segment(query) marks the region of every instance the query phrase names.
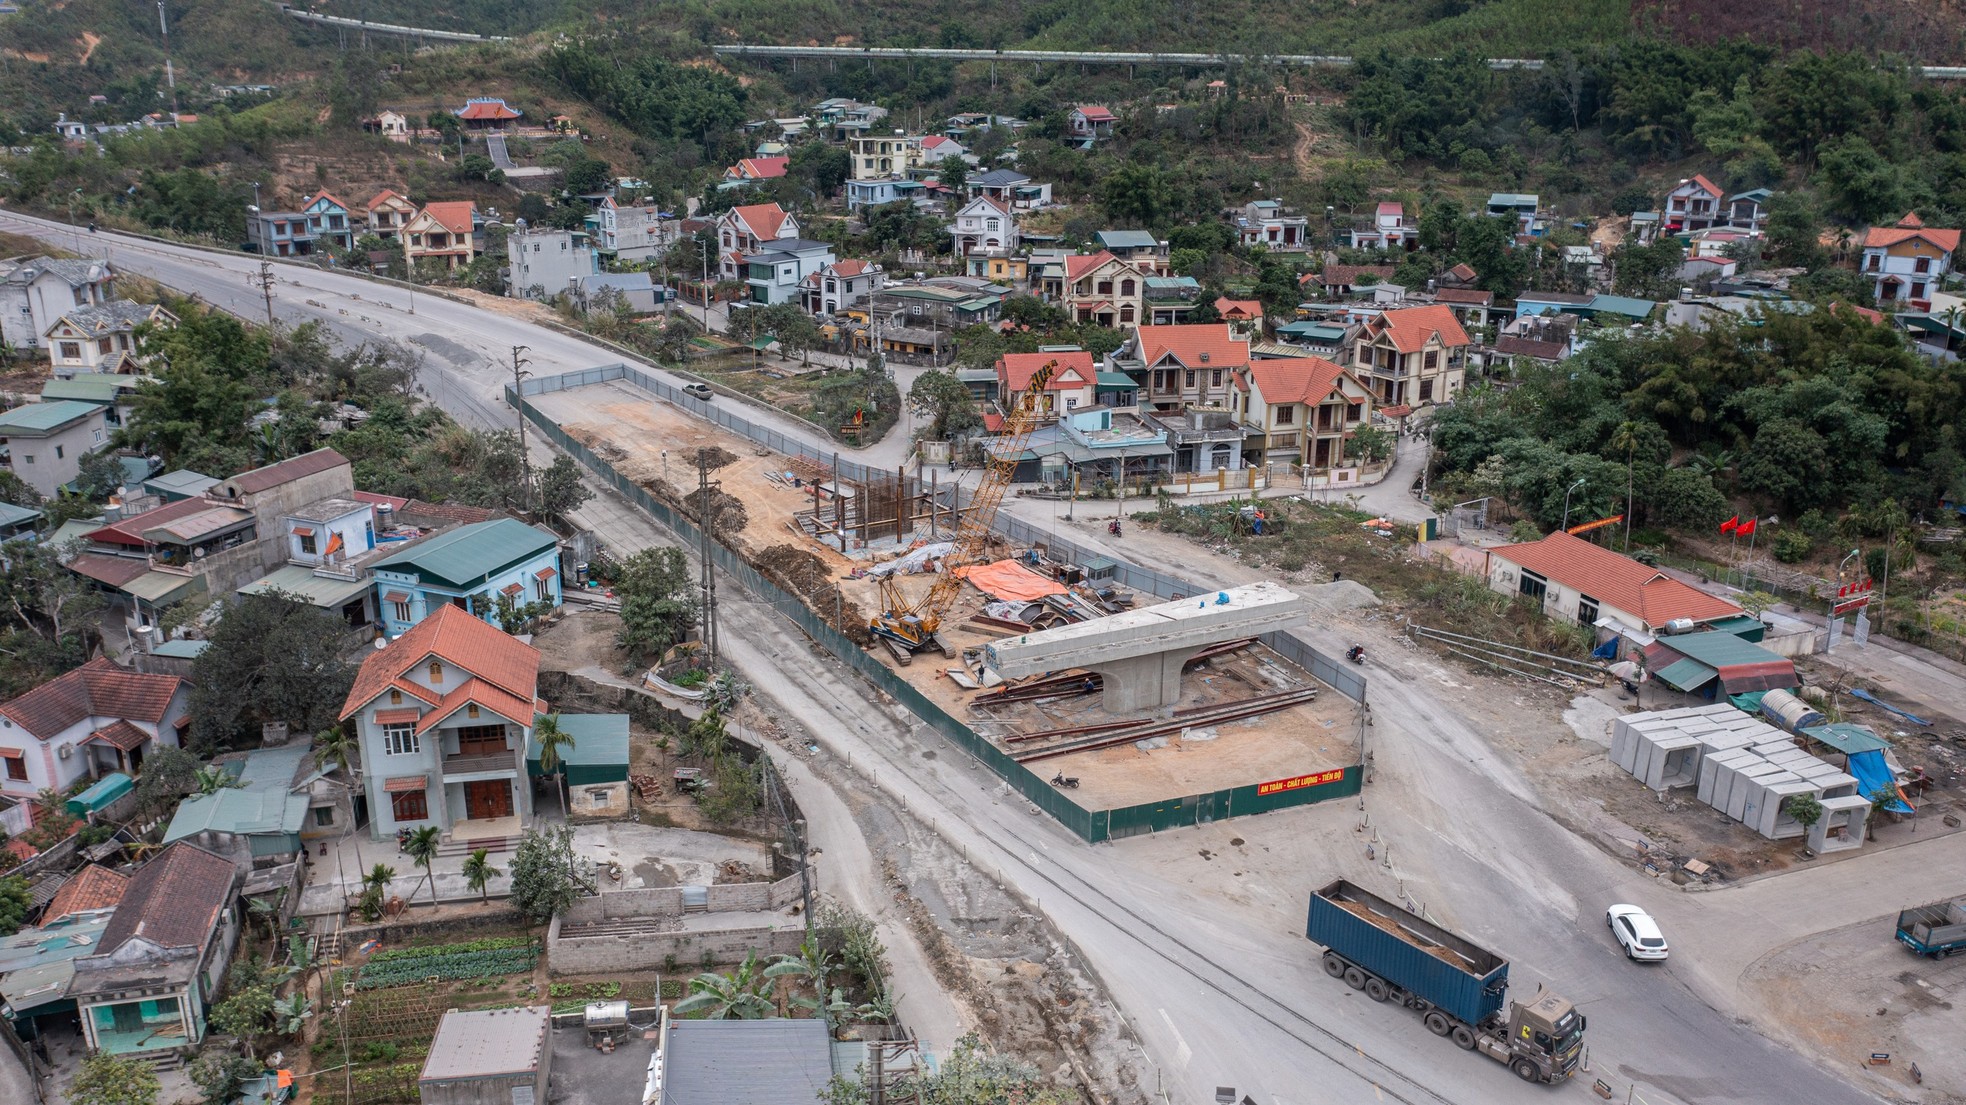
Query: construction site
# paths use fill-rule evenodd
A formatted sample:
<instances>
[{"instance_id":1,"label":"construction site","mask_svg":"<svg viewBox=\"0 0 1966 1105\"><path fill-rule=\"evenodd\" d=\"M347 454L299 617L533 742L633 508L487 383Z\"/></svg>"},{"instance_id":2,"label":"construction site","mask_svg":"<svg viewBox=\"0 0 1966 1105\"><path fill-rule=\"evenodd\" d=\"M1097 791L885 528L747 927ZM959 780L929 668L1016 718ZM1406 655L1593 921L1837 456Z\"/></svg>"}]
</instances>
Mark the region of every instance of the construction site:
<instances>
[{"instance_id":1,"label":"construction site","mask_svg":"<svg viewBox=\"0 0 1966 1105\"><path fill-rule=\"evenodd\" d=\"M1035 414L1014 406L986 466L963 473L958 487L931 469L925 478L778 454L618 380L529 397L538 412L623 477L713 536L944 715L1000 755L972 748L1005 777L1032 775L1078 811L1150 810L1150 827L1249 813L1355 791L1362 708L1264 641L1306 622L1310 606L1302 597L1272 582L1171 598L1135 592L1117 582L1112 561L1072 562L1041 544L1014 545L991 527Z\"/></svg>"}]
</instances>

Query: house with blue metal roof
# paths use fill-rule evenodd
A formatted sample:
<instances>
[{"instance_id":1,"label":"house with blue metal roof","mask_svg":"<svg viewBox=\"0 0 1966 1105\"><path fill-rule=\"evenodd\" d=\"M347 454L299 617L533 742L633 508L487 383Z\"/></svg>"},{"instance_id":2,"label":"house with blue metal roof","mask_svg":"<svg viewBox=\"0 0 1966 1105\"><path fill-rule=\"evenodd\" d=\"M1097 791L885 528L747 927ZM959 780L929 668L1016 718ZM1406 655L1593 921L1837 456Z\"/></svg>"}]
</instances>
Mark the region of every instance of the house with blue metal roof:
<instances>
[{"instance_id":1,"label":"house with blue metal roof","mask_svg":"<svg viewBox=\"0 0 1966 1105\"><path fill-rule=\"evenodd\" d=\"M389 637L399 636L441 607L453 604L495 625L498 601L501 596L520 607L539 602L556 609L562 602L557 536L548 531L507 517L458 527L435 535L370 564L380 602L381 621Z\"/></svg>"},{"instance_id":2,"label":"house with blue metal roof","mask_svg":"<svg viewBox=\"0 0 1966 1105\"><path fill-rule=\"evenodd\" d=\"M305 840L342 834L354 826L348 788L337 784L315 762L309 742L300 741L288 745L220 755L211 764L230 775L232 783L211 793L191 796L181 802L166 831L165 844L186 838L211 852L271 860L291 857L303 847Z\"/></svg>"}]
</instances>

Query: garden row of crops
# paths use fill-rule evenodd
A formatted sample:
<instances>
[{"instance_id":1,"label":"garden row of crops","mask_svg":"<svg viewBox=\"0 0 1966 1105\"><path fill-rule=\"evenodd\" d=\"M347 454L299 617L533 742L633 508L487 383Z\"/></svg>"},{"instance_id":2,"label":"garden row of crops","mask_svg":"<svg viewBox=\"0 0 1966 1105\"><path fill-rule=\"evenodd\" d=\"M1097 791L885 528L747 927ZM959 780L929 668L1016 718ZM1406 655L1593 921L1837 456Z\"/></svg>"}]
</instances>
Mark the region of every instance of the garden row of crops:
<instances>
[{"instance_id":1,"label":"garden row of crops","mask_svg":"<svg viewBox=\"0 0 1966 1105\"><path fill-rule=\"evenodd\" d=\"M538 942L522 938L494 938L453 944L399 948L377 953L362 969L355 983L357 990L369 990L434 980L480 979L530 972L537 964L541 949Z\"/></svg>"}]
</instances>

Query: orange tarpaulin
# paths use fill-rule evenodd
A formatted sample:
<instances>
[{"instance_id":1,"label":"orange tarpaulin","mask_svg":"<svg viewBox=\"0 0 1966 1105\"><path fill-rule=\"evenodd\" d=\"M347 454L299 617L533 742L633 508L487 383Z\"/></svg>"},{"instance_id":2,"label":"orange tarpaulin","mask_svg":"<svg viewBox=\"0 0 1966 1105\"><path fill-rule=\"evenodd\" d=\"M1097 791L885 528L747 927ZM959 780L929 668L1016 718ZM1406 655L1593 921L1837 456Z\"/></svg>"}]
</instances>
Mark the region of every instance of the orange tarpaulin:
<instances>
[{"instance_id":1,"label":"orange tarpaulin","mask_svg":"<svg viewBox=\"0 0 1966 1105\"><path fill-rule=\"evenodd\" d=\"M1049 595L1062 594L1067 590L1063 585L1029 570L1014 560L1005 559L986 565L957 568L954 572L984 592L1004 601L1033 601Z\"/></svg>"}]
</instances>

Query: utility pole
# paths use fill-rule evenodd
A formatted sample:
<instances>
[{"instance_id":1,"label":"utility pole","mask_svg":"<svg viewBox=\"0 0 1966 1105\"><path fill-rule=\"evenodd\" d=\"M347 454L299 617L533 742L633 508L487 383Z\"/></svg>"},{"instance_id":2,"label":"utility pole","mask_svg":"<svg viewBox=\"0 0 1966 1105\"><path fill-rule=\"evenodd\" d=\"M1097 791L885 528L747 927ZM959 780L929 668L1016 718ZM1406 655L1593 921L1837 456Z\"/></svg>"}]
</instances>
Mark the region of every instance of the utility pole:
<instances>
[{"instance_id":1,"label":"utility pole","mask_svg":"<svg viewBox=\"0 0 1966 1105\"><path fill-rule=\"evenodd\" d=\"M171 93L173 122L176 122L179 111L179 105L175 87L174 70L171 62L169 36L164 0L156 0L166 66L167 82Z\"/></svg>"},{"instance_id":2,"label":"utility pole","mask_svg":"<svg viewBox=\"0 0 1966 1105\"><path fill-rule=\"evenodd\" d=\"M529 514L531 510L532 485L529 454L526 443L526 422L522 389L522 381L529 373L524 372L524 365L531 363L521 355L530 349L526 346L516 344L512 349L512 364L514 376L514 404L517 415L519 446L522 464L521 506Z\"/></svg>"},{"instance_id":3,"label":"utility pole","mask_svg":"<svg viewBox=\"0 0 1966 1105\"><path fill-rule=\"evenodd\" d=\"M701 587L703 604L702 619L702 636L711 667L716 665L718 656L716 617L716 597L713 553L712 526L717 512L713 511L711 489L720 486L708 479L709 464L706 451L699 448L697 458L699 477L697 523L700 535Z\"/></svg>"},{"instance_id":4,"label":"utility pole","mask_svg":"<svg viewBox=\"0 0 1966 1105\"><path fill-rule=\"evenodd\" d=\"M260 289L264 298L269 332L277 329L272 303L275 296L273 289L278 281L270 261L262 259L257 272L247 275L248 284Z\"/></svg>"}]
</instances>

